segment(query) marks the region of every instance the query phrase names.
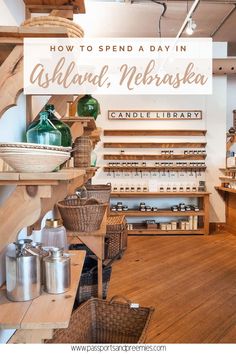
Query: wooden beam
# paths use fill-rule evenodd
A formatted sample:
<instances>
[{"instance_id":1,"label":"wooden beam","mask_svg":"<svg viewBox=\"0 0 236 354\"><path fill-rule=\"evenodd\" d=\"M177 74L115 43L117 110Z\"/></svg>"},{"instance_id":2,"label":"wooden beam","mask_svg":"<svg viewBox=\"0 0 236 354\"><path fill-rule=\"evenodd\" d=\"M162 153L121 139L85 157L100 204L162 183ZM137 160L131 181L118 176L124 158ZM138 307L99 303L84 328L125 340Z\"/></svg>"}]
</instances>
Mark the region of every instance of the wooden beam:
<instances>
[{"instance_id":1,"label":"wooden beam","mask_svg":"<svg viewBox=\"0 0 236 354\"><path fill-rule=\"evenodd\" d=\"M15 38L36 37L66 37L68 36L68 32L66 28L61 26L48 27L38 26L32 27L34 26L22 26L18 27L14 26L0 26L0 37L8 38L6 37Z\"/></svg>"},{"instance_id":2,"label":"wooden beam","mask_svg":"<svg viewBox=\"0 0 236 354\"><path fill-rule=\"evenodd\" d=\"M0 68L0 95L1 99L0 104L0 118L4 112L9 108L15 105L18 97L21 92L22 92L23 88L23 45L17 45L12 51Z\"/></svg>"},{"instance_id":3,"label":"wooden beam","mask_svg":"<svg viewBox=\"0 0 236 354\"><path fill-rule=\"evenodd\" d=\"M53 10L50 14L50 15L55 16L57 16L65 18L71 20L73 20L73 8L69 10Z\"/></svg>"},{"instance_id":4,"label":"wooden beam","mask_svg":"<svg viewBox=\"0 0 236 354\"><path fill-rule=\"evenodd\" d=\"M26 6L32 14L33 13L48 13L52 11L53 9L58 10L65 9L69 7L73 9L73 13L77 14L80 13L85 13L85 7L84 0L73 0L69 1L51 0L24 0Z\"/></svg>"}]
</instances>

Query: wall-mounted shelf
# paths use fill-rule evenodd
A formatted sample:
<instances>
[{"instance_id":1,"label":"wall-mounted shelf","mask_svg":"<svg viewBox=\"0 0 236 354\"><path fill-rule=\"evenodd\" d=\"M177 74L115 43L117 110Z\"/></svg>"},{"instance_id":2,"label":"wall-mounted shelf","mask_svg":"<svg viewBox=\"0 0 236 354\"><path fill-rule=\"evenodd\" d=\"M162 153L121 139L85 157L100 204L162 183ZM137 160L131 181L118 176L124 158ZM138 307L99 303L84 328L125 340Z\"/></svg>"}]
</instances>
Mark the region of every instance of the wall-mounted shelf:
<instances>
[{"instance_id":1,"label":"wall-mounted shelf","mask_svg":"<svg viewBox=\"0 0 236 354\"><path fill-rule=\"evenodd\" d=\"M203 197L207 195L209 196L211 194L208 192L112 192L111 194L111 198L135 198L139 197L141 198L145 198L150 199L148 198L165 197L171 197L175 198L180 196L192 198L193 197Z\"/></svg>"},{"instance_id":2,"label":"wall-mounted shelf","mask_svg":"<svg viewBox=\"0 0 236 354\"><path fill-rule=\"evenodd\" d=\"M112 215L118 215L122 214L128 217L142 218L153 217L181 217L198 216L202 219L201 223L201 227L197 230L171 230L166 231L158 229L147 229L146 225L142 223L133 223L133 230L128 230L128 235L136 235L140 234L147 235L189 234L200 234L209 235L209 192L111 192L111 198L120 200L128 198L132 198L136 199L143 198L141 199L160 198L174 198L178 197L189 198L198 198L198 206L200 210L197 212L193 211L189 211L179 212L181 211L174 212L170 209L166 210L161 209L155 212L151 211L150 212L137 210L131 210L119 212L112 212Z\"/></svg>"},{"instance_id":3,"label":"wall-mounted shelf","mask_svg":"<svg viewBox=\"0 0 236 354\"><path fill-rule=\"evenodd\" d=\"M132 230L128 230L128 234L131 235L167 235L165 236L172 235L201 235L205 234L205 229L201 228L200 228L196 230L168 230L168 231L157 229L148 229L144 226L141 224L136 224L133 226L135 226Z\"/></svg>"},{"instance_id":4,"label":"wall-mounted shelf","mask_svg":"<svg viewBox=\"0 0 236 354\"><path fill-rule=\"evenodd\" d=\"M221 187L222 186L217 186L214 188L220 192L222 191L223 192L231 193L236 194L236 190L231 188Z\"/></svg>"},{"instance_id":5,"label":"wall-mounted shelf","mask_svg":"<svg viewBox=\"0 0 236 354\"><path fill-rule=\"evenodd\" d=\"M104 130L104 136L205 136L207 131L205 130Z\"/></svg>"},{"instance_id":6,"label":"wall-mounted shelf","mask_svg":"<svg viewBox=\"0 0 236 354\"><path fill-rule=\"evenodd\" d=\"M105 159L103 160L205 160L206 158L206 154L195 154L191 155L185 154L181 155L173 154L151 155L134 155L128 154L130 155L124 154L119 154L121 155L115 154L105 154L103 158Z\"/></svg>"},{"instance_id":7,"label":"wall-mounted shelf","mask_svg":"<svg viewBox=\"0 0 236 354\"><path fill-rule=\"evenodd\" d=\"M228 176L222 176L224 177L220 177L218 178L222 181L231 182L236 182L236 179Z\"/></svg>"},{"instance_id":8,"label":"wall-mounted shelf","mask_svg":"<svg viewBox=\"0 0 236 354\"><path fill-rule=\"evenodd\" d=\"M175 172L182 171L190 171L188 172L195 171L204 171L206 170L206 166L202 167L194 166L179 167L175 166L171 167L167 166L159 167L152 166L154 167L135 167L119 166L109 167L111 166L106 166L103 168L104 172L147 172L164 171L168 172L169 171L177 171Z\"/></svg>"},{"instance_id":9,"label":"wall-mounted shelf","mask_svg":"<svg viewBox=\"0 0 236 354\"><path fill-rule=\"evenodd\" d=\"M160 217L171 216L175 217L192 216L204 216L204 212L205 211L201 210L197 212L193 211L189 211L179 212L181 211L174 212L171 210L166 210L162 209L154 212L152 211L149 212L147 211L131 210L119 212L111 212L110 215L122 215L122 214L128 217Z\"/></svg>"},{"instance_id":10,"label":"wall-mounted shelf","mask_svg":"<svg viewBox=\"0 0 236 354\"><path fill-rule=\"evenodd\" d=\"M158 143L137 142L139 143L134 142L130 143L131 142L104 142L103 145L104 148L154 148L167 148L165 149L172 148L202 148L206 147L207 143L205 142L194 143L188 142L176 143L172 142Z\"/></svg>"}]
</instances>

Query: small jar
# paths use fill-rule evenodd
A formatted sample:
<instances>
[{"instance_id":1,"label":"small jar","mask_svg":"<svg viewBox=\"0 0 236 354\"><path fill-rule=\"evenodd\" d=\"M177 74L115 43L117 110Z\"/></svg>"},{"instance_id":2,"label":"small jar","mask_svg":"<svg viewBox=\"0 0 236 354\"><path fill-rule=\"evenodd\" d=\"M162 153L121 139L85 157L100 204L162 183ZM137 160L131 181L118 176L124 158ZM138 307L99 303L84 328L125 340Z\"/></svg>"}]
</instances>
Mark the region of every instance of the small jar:
<instances>
[{"instance_id":1,"label":"small jar","mask_svg":"<svg viewBox=\"0 0 236 354\"><path fill-rule=\"evenodd\" d=\"M43 246L51 247L55 247L62 248L66 250L68 249L67 239L66 230L61 219L47 219L45 225L45 226L42 231L42 242Z\"/></svg>"}]
</instances>

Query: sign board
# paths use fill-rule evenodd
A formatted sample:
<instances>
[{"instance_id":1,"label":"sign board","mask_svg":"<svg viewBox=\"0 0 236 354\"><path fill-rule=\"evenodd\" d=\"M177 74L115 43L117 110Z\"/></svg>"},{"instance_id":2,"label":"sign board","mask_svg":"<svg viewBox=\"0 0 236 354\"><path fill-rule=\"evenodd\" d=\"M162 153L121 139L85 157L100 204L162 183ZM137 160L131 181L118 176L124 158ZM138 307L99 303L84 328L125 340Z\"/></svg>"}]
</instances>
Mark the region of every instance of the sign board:
<instances>
[{"instance_id":1,"label":"sign board","mask_svg":"<svg viewBox=\"0 0 236 354\"><path fill-rule=\"evenodd\" d=\"M185 95L207 95L212 93L212 38L206 38L84 38L24 38L24 93L28 94L53 95L51 94L75 95L87 93L92 94L121 95L174 95L178 94Z\"/></svg>"},{"instance_id":2,"label":"sign board","mask_svg":"<svg viewBox=\"0 0 236 354\"><path fill-rule=\"evenodd\" d=\"M108 119L111 120L193 120L201 120L202 118L202 111L200 110L152 110L154 111L146 110L109 110L108 113Z\"/></svg>"}]
</instances>

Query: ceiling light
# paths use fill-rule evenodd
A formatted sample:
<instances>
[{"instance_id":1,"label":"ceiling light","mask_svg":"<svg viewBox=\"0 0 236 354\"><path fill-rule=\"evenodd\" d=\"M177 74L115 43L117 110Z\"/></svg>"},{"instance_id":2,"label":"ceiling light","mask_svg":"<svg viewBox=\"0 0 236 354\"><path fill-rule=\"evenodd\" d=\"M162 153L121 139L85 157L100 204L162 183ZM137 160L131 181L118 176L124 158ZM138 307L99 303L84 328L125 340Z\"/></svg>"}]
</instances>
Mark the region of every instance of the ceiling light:
<instances>
[{"instance_id":1,"label":"ceiling light","mask_svg":"<svg viewBox=\"0 0 236 354\"><path fill-rule=\"evenodd\" d=\"M197 26L193 19L190 17L187 23L186 32L186 34L191 35L193 34L195 29L196 29Z\"/></svg>"}]
</instances>

